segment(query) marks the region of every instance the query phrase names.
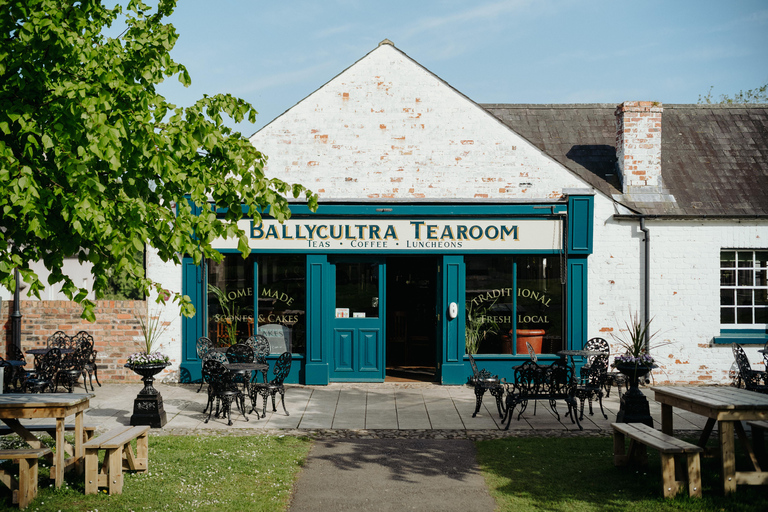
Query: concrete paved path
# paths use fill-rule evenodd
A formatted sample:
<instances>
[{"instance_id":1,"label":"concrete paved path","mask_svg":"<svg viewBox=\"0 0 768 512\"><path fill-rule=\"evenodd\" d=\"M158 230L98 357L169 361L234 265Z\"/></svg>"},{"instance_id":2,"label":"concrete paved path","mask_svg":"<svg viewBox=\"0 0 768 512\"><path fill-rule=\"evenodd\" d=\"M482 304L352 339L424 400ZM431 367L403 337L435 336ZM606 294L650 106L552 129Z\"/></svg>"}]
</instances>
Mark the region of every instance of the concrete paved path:
<instances>
[{"instance_id":1,"label":"concrete paved path","mask_svg":"<svg viewBox=\"0 0 768 512\"><path fill-rule=\"evenodd\" d=\"M198 384L169 384L155 383L156 387L162 394L168 421L163 429L152 433L182 434L203 431L242 434L281 430L302 432L312 435L324 431L354 431L358 432L382 430L397 431L405 436L416 431L438 431L470 435L486 432L504 436L493 398L487 394L480 412L472 419L475 403L473 389L467 386L445 386L423 383L339 384L325 386L288 385L286 393L286 405L290 415L286 416L279 402L274 413L269 402L265 418L257 419L256 414L248 415L248 421L236 410L232 413L233 426L228 426L225 420L213 418L206 425L203 411L206 401L205 389L197 394ZM85 421L103 430L129 423L134 400L142 384L106 384L96 388ZM545 401L538 401L535 414L531 403L519 421L515 414L509 433L535 435L539 430L565 434L578 432L577 426L564 416L564 404L558 404L559 421ZM610 422L615 421L619 408L618 394L614 391L603 403L608 419L603 418L596 403L593 417L586 412L582 424L587 433L610 433ZM701 430L706 422L704 417L675 409L675 430ZM646 388L652 415L659 426L660 405L652 399L653 394Z\"/></svg>"},{"instance_id":2,"label":"concrete paved path","mask_svg":"<svg viewBox=\"0 0 768 512\"><path fill-rule=\"evenodd\" d=\"M492 512L495 506L477 466L474 444L466 440L401 439L345 439L315 442L311 451L306 466L302 469L294 491L290 512L341 511L433 511Z\"/></svg>"}]
</instances>

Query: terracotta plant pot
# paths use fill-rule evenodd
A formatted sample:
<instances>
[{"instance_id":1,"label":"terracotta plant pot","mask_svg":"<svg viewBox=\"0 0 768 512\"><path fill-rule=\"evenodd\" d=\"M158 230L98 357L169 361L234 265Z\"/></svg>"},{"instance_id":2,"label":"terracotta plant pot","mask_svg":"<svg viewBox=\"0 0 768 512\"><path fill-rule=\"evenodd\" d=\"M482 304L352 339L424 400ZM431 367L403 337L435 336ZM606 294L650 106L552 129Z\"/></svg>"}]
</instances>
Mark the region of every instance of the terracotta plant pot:
<instances>
[{"instance_id":1,"label":"terracotta plant pot","mask_svg":"<svg viewBox=\"0 0 768 512\"><path fill-rule=\"evenodd\" d=\"M542 352L543 338L546 332L544 329L517 329L517 354L528 354L528 349L526 343L530 343L533 349L536 354L541 354Z\"/></svg>"}]
</instances>

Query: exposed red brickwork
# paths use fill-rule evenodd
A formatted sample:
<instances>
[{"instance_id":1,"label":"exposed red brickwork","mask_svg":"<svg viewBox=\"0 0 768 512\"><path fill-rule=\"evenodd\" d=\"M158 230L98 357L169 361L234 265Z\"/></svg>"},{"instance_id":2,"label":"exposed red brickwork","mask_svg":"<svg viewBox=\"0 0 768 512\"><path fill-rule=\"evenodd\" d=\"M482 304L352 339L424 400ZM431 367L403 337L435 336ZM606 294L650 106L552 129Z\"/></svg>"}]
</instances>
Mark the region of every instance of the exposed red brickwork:
<instances>
[{"instance_id":1,"label":"exposed red brickwork","mask_svg":"<svg viewBox=\"0 0 768 512\"><path fill-rule=\"evenodd\" d=\"M93 324L81 318L82 307L70 301L20 301L20 311L22 315L21 328L21 344L23 350L46 346L47 338L59 329L72 336L83 329L93 335L98 357L97 361L100 381L139 381L140 377L123 367L129 355L139 350L136 341L141 335L139 323L134 316L146 311L146 303L142 301L96 301L96 320ZM7 347L12 341L12 326L10 314L13 310L13 301L3 301L0 316L2 323L2 339L5 343L0 343L0 355L5 358ZM27 357L30 364L32 357Z\"/></svg>"}]
</instances>

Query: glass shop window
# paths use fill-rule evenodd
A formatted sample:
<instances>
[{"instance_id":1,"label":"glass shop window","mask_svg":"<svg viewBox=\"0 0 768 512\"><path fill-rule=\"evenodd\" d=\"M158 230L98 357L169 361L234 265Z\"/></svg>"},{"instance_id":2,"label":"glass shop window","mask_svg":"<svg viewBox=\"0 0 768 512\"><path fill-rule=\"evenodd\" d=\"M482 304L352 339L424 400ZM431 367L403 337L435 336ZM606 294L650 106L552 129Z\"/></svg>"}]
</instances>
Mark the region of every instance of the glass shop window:
<instances>
[{"instance_id":1,"label":"glass shop window","mask_svg":"<svg viewBox=\"0 0 768 512\"><path fill-rule=\"evenodd\" d=\"M241 255L232 253L224 255L222 262L208 261L208 284L207 288L208 310L208 336L217 346L228 346L239 341L243 341L254 333L254 282L253 269L256 256L251 254L245 261Z\"/></svg>"},{"instance_id":2,"label":"glass shop window","mask_svg":"<svg viewBox=\"0 0 768 512\"><path fill-rule=\"evenodd\" d=\"M544 354L557 352L563 348L563 292L561 258L557 255L538 256L534 255L479 255L465 257L466 271L466 293L465 304L466 322L465 339L467 353L490 354L528 354L527 343L531 345L535 352Z\"/></svg>"},{"instance_id":3,"label":"glass shop window","mask_svg":"<svg viewBox=\"0 0 768 512\"><path fill-rule=\"evenodd\" d=\"M210 339L220 346L227 346L235 342L242 341L257 333L265 335L269 339L271 353L278 354L287 351L302 355L305 351L306 341L306 283L305 257L301 255L291 255L251 254L246 260L239 254L225 254L222 263L208 262L208 331Z\"/></svg>"},{"instance_id":4,"label":"glass shop window","mask_svg":"<svg viewBox=\"0 0 768 512\"><path fill-rule=\"evenodd\" d=\"M281 254L277 255L266 254L257 256L258 280L258 333L266 336L269 340L272 355L287 352L302 354L306 351L306 259L304 255Z\"/></svg>"},{"instance_id":5,"label":"glass shop window","mask_svg":"<svg viewBox=\"0 0 768 512\"><path fill-rule=\"evenodd\" d=\"M721 254L720 269L720 322L722 327L768 327L768 250L722 250Z\"/></svg>"},{"instance_id":6,"label":"glass shop window","mask_svg":"<svg viewBox=\"0 0 768 512\"><path fill-rule=\"evenodd\" d=\"M339 317L354 317L379 318L379 264L364 262L337 262L336 266L336 312Z\"/></svg>"}]
</instances>

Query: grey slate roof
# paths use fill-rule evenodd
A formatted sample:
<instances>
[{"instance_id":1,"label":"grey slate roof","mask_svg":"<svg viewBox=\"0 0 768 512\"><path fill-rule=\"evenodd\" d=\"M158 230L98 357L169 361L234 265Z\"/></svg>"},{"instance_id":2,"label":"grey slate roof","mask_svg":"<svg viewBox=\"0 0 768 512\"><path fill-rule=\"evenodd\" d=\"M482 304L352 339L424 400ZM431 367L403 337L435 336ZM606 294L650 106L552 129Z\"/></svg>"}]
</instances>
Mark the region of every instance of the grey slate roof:
<instances>
[{"instance_id":1,"label":"grey slate roof","mask_svg":"<svg viewBox=\"0 0 768 512\"><path fill-rule=\"evenodd\" d=\"M600 191L641 213L652 215L717 216L768 216L768 105L690 105L664 104L662 118L662 178L664 187L677 202L633 202L621 197L621 186L617 168L615 147L616 137L615 104L483 104L484 108L510 128Z\"/></svg>"}]
</instances>

